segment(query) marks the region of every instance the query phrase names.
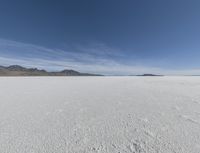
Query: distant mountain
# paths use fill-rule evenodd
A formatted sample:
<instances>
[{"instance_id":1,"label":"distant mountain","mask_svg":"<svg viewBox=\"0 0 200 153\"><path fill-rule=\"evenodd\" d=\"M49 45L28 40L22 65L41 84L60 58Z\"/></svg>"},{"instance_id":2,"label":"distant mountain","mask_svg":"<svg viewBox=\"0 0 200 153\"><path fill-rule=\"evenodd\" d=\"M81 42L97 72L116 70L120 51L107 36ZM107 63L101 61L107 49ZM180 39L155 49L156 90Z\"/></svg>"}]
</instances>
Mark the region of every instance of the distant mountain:
<instances>
[{"instance_id":1,"label":"distant mountain","mask_svg":"<svg viewBox=\"0 0 200 153\"><path fill-rule=\"evenodd\" d=\"M83 73L73 70L65 70L57 72L48 72L45 70L40 70L36 68L27 68L17 65L12 65L7 67L3 66L0 66L0 76L100 76L102 75L95 74Z\"/></svg>"},{"instance_id":2,"label":"distant mountain","mask_svg":"<svg viewBox=\"0 0 200 153\"><path fill-rule=\"evenodd\" d=\"M138 76L164 76L162 75L150 74L144 74L140 75L135 75Z\"/></svg>"}]
</instances>

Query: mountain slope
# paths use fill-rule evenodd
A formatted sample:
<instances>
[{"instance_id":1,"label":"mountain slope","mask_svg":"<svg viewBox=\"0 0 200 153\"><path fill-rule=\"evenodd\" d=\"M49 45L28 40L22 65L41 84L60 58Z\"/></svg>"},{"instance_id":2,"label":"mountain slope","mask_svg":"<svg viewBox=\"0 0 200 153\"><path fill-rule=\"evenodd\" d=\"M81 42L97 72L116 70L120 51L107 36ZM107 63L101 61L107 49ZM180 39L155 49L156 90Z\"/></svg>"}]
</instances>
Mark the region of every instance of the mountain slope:
<instances>
[{"instance_id":1,"label":"mountain slope","mask_svg":"<svg viewBox=\"0 0 200 153\"><path fill-rule=\"evenodd\" d=\"M85 73L81 73L77 71L71 70L65 70L58 72L48 72L44 70L40 70L36 68L27 68L17 65L12 65L7 67L1 66L0 67L0 76L99 76L101 75L93 74Z\"/></svg>"}]
</instances>

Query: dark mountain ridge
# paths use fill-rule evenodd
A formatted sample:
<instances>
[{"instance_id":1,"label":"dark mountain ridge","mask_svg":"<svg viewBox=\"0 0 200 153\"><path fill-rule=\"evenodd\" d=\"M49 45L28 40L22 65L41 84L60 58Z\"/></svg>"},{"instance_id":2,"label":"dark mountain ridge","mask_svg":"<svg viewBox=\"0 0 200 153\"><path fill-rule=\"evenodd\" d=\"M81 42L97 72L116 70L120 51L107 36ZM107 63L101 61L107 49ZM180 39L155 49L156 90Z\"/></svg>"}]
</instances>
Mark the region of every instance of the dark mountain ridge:
<instances>
[{"instance_id":1,"label":"dark mountain ridge","mask_svg":"<svg viewBox=\"0 0 200 153\"><path fill-rule=\"evenodd\" d=\"M27 68L17 65L12 65L7 67L5 66L0 66L0 76L102 76L98 74L83 73L73 70L67 70L67 69L62 71L56 72L49 72L45 70L41 70L36 68Z\"/></svg>"}]
</instances>

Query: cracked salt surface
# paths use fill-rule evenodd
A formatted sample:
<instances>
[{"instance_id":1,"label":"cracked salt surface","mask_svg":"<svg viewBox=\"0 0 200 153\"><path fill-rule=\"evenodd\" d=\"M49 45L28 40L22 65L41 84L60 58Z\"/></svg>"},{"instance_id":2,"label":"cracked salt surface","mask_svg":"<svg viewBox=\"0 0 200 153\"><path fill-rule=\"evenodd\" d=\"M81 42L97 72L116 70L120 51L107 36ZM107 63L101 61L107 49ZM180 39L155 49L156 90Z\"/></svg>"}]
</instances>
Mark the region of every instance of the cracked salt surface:
<instances>
[{"instance_id":1,"label":"cracked salt surface","mask_svg":"<svg viewBox=\"0 0 200 153\"><path fill-rule=\"evenodd\" d=\"M0 77L0 152L5 153L171 153L196 153L200 152L200 98L199 94L200 88L200 78L196 77L8 77L10 78Z\"/></svg>"}]
</instances>

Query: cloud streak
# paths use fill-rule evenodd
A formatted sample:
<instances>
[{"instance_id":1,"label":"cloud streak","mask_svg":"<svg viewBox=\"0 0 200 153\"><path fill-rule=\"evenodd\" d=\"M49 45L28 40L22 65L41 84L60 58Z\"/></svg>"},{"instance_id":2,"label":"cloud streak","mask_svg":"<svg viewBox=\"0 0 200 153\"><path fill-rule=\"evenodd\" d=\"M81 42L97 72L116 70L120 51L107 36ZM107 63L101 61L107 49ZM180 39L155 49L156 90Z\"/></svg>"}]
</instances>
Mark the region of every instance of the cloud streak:
<instances>
[{"instance_id":1,"label":"cloud streak","mask_svg":"<svg viewBox=\"0 0 200 153\"><path fill-rule=\"evenodd\" d=\"M111 48L103 44L97 43L86 47L78 45L73 49L76 51L67 51L59 49L50 49L45 47L13 41L8 40L0 39L0 65L10 65L17 64L28 67L36 67L41 69L45 69L51 71L66 69L73 69L77 70L81 72L96 73L108 75L130 75L148 73L152 73L170 75L187 75L200 74L200 69L179 70L163 69L161 68L142 65L130 64L126 64L118 60L124 56L119 50Z\"/></svg>"}]
</instances>

